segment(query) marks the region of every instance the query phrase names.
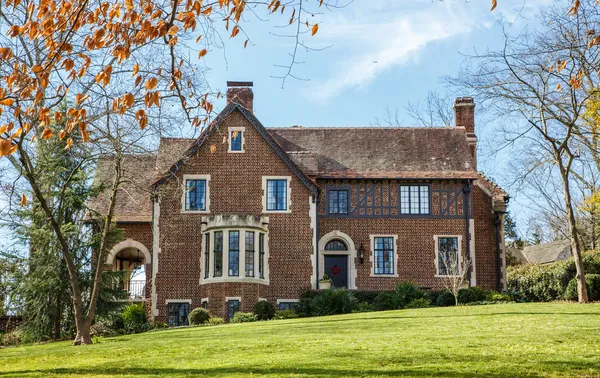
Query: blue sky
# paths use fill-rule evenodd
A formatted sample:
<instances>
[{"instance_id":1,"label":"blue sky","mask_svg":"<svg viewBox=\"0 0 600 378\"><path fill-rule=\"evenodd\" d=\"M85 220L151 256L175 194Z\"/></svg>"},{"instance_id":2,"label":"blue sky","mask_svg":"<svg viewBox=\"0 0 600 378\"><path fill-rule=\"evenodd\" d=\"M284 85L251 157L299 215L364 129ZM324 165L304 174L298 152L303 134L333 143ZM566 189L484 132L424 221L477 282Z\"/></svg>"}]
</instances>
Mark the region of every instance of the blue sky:
<instances>
[{"instance_id":1,"label":"blue sky","mask_svg":"<svg viewBox=\"0 0 600 378\"><path fill-rule=\"evenodd\" d=\"M386 106L400 109L400 117L407 126L415 123L404 114L403 107L409 101L424 100L428 91L441 89L440 76L455 75L464 59L464 55L502 47L503 37L498 21L502 19L511 23L508 33L519 34L523 29L538 27L536 16L540 10L552 4L552 0L502 0L494 12L489 12L491 0L409 0L395 1L373 0L356 0L345 8L329 11L313 17L321 25L316 36L302 35L301 40L316 48L332 46L323 51L306 53L302 51L297 59L306 63L294 66L294 74L309 81L287 80L283 90L281 79L271 78L282 74L283 70L273 65L288 63L292 44L288 39L272 36L271 32L284 33L272 25L284 22L286 18L271 17L269 23L250 18L243 24L253 43L244 50L242 38L227 41L224 50L213 50L206 58L206 63L212 70L207 76L212 88L224 91L226 80L248 80L254 82L255 102L255 113L265 126L369 126L377 116L381 117ZM507 167L503 164L510 152L492 157L488 145L500 125L477 123L476 130L480 139L479 168L504 185ZM529 213L516 193L512 193L511 213L517 218L522 233L526 232L526 223ZM223 100L217 107L225 105Z\"/></svg>"}]
</instances>

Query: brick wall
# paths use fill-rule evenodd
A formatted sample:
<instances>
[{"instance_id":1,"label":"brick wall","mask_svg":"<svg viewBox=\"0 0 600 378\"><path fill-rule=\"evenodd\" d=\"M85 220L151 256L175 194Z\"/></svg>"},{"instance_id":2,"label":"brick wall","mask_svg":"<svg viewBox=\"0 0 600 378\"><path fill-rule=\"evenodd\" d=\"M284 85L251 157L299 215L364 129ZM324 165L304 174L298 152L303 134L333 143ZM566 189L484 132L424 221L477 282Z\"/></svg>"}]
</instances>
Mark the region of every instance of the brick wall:
<instances>
[{"instance_id":1,"label":"brick wall","mask_svg":"<svg viewBox=\"0 0 600 378\"><path fill-rule=\"evenodd\" d=\"M274 301L278 298L298 298L299 293L310 286L312 241L313 236L309 216L309 191L281 160L258 132L237 110L230 115L202 146L196 155L188 160L175 179L169 181L161 187L160 224L160 249L157 280L157 307L159 314L156 320L167 321L167 309L166 300L181 299L192 299L191 308L199 307L202 298L209 298L209 309L213 314L221 316L225 314L225 297L242 297L240 304L241 311L249 311L260 297ZM291 214L269 214L269 258L270 286L254 283L207 283L199 286L201 274L201 252L204 248L201 227L202 214L181 214L182 182L184 174L210 174L210 213L215 215L222 214L262 215L262 176L291 176ZM227 135L227 127L245 127L244 140L244 153L227 153L228 145L222 141ZM216 145L216 152L210 153L210 145Z\"/></svg>"}]
</instances>

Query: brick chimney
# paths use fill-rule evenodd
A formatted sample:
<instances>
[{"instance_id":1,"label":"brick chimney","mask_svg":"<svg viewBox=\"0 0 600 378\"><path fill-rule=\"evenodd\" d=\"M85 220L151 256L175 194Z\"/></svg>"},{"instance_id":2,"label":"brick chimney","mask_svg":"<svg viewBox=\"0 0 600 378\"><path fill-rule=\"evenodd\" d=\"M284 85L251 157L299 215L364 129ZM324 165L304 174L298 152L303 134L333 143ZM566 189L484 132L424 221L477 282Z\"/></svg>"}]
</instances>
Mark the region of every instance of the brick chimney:
<instances>
[{"instance_id":1,"label":"brick chimney","mask_svg":"<svg viewBox=\"0 0 600 378\"><path fill-rule=\"evenodd\" d=\"M251 112L253 112L253 99L254 95L252 90L253 82L239 81L227 81L227 105L233 102L238 104L242 106Z\"/></svg>"},{"instance_id":2,"label":"brick chimney","mask_svg":"<svg viewBox=\"0 0 600 378\"><path fill-rule=\"evenodd\" d=\"M477 151L477 138L475 132L475 124L474 113L475 105L473 97L459 97L455 99L453 110L454 108L455 127L464 127L466 132L467 140L473 158L474 168L477 169L477 163L476 159Z\"/></svg>"}]
</instances>

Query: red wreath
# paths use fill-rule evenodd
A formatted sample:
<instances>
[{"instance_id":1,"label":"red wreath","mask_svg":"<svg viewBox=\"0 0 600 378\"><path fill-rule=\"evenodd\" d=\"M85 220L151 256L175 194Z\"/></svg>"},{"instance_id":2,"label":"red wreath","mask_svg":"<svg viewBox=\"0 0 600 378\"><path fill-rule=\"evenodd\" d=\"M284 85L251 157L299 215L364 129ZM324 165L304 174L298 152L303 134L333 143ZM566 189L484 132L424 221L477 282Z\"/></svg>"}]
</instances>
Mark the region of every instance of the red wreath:
<instances>
[{"instance_id":1,"label":"red wreath","mask_svg":"<svg viewBox=\"0 0 600 378\"><path fill-rule=\"evenodd\" d=\"M336 276L341 272L341 268L336 265L335 266L331 268L331 273L335 276Z\"/></svg>"}]
</instances>

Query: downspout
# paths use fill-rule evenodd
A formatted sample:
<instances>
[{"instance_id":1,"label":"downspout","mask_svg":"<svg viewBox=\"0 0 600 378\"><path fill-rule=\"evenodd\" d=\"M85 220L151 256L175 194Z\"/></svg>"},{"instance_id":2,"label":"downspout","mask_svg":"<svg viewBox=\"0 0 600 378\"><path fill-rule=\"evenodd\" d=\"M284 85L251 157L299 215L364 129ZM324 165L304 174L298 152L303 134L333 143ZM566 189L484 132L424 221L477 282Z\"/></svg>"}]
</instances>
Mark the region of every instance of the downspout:
<instances>
[{"instance_id":1,"label":"downspout","mask_svg":"<svg viewBox=\"0 0 600 378\"><path fill-rule=\"evenodd\" d=\"M146 279L148 282L148 273L150 278L150 289L149 287L150 295L150 300L152 300L153 288L154 284L152 272L154 271L154 251L155 229L154 225L155 219L155 211L156 191L156 187L154 187L152 193L150 194L151 198L152 206L152 213L151 232L152 244L150 264L150 272L146 272ZM152 302L150 308L150 320L154 322L154 310L155 304Z\"/></svg>"},{"instance_id":2,"label":"downspout","mask_svg":"<svg viewBox=\"0 0 600 378\"><path fill-rule=\"evenodd\" d=\"M469 217L469 208L471 204L472 200L472 191L471 180L467 180L467 184L463 188L463 213L465 217L466 248L466 254L469 264L467 268L467 278L470 288L471 284L471 262L470 243L471 237Z\"/></svg>"},{"instance_id":3,"label":"downspout","mask_svg":"<svg viewBox=\"0 0 600 378\"><path fill-rule=\"evenodd\" d=\"M500 227L502 222L501 219L500 212L496 211L495 214L495 222L496 242L497 264L497 289L500 293L502 291L501 288L501 259L500 236Z\"/></svg>"},{"instance_id":4,"label":"downspout","mask_svg":"<svg viewBox=\"0 0 600 378\"><path fill-rule=\"evenodd\" d=\"M319 239L319 209L320 197L318 192L312 199L316 202L315 211L315 243L314 241L315 249L315 254L316 270L315 274L316 284L316 290L319 290L319 247L318 243Z\"/></svg>"}]
</instances>

